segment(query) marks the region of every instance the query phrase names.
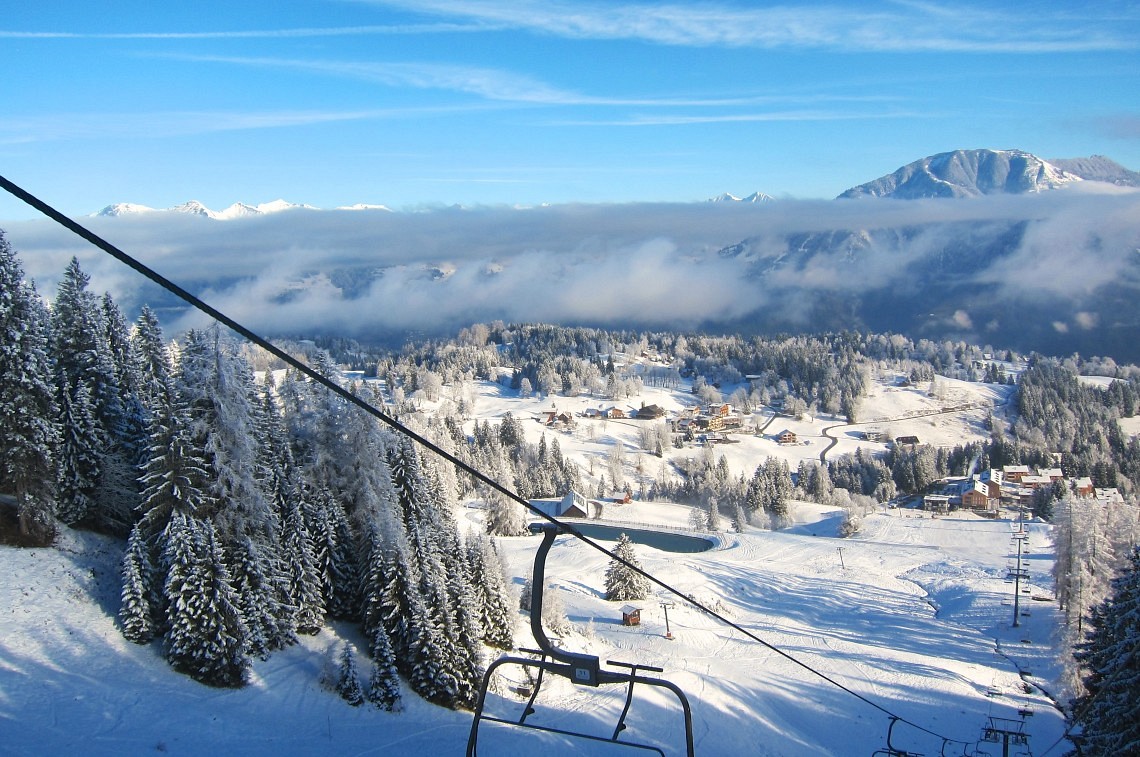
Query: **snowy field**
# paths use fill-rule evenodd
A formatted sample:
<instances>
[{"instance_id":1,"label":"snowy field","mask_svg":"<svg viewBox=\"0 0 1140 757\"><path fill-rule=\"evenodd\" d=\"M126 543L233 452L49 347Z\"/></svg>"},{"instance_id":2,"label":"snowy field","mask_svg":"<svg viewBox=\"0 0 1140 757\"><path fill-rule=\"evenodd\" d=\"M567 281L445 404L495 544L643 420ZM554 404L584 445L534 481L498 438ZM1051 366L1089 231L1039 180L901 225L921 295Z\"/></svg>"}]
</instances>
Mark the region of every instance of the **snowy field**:
<instances>
[{"instance_id":1,"label":"snowy field","mask_svg":"<svg viewBox=\"0 0 1140 757\"><path fill-rule=\"evenodd\" d=\"M1013 586L1004 582L1016 523L964 514L934 519L909 510L884 510L868 517L856 538L837 539L838 511L808 503L793 503L796 525L782 532L723 533L709 552L680 555L637 545L638 558L649 572L727 617L776 649L756 643L678 599L668 615L674 640L666 640L664 614L656 595L642 604L642 625L622 626L619 604L603 600L607 557L565 535L552 549L546 574L575 629L561 640L562 647L612 660L656 666L689 695L698 755L866 755L885 747L890 712L938 735L898 723L893 746L929 755L973 752L989 716L1018 720L1024 709L1030 749L1039 756L1063 733L1063 721L1046 696L1056 678L1049 526L1027 523L1030 580L1014 627ZM64 529L54 549L0 549L0 754L335 754L342 755L463 754L472 715L438 709L405 690L405 711L396 715L347 705L323 684L342 639L364 648L355 628L336 625L254 666L251 684L243 690L210 689L171 671L157 642L140 647L123 640L116 623L122 545L103 537ZM930 398L926 387L896 387L889 377L875 384L859 413L865 426L948 446L986 437L981 418L1006 401L1006 387L944 381L940 398ZM518 399L495 384L477 384L463 389L479 418L500 418L509 410L522 422L529 441L557 438L564 454L601 472L616 438L626 445L627 476L654 478L662 461L644 451L639 475L636 421L581 421L572 432L546 431L533 419L552 399ZM610 737L625 698L622 687L577 688L564 679L547 679L530 722ZM801 459L816 459L828 441L822 431L842 418L777 419L761 435L747 434L712 451L725 455L734 474L750 473L769 454L784 458L793 470ZM480 734L480 754L609 755L631 750L490 724ZM670 696L639 688L622 739L660 745L667 754L681 754L681 713ZM606 509L607 520L675 527L689 522L685 506L636 502ZM488 698L488 714L517 719L525 703L509 691L524 681L521 669L504 665L498 691ZM499 539L515 587L529 574L538 537ZM672 411L693 404L691 393L649 390L623 405L658 404ZM614 404L589 398L555 398L559 411ZM841 442L832 454L855 449L857 427L834 429ZM786 426L808 443L783 448L771 437ZM526 648L535 646L521 613L516 642ZM458 516L477 527L482 513L466 506ZM695 448L666 450L666 459L703 453ZM981 744L991 754L1001 754L1001 745Z\"/></svg>"},{"instance_id":2,"label":"snowy field","mask_svg":"<svg viewBox=\"0 0 1140 757\"><path fill-rule=\"evenodd\" d=\"M828 459L863 447L876 453L886 451L886 444L863 441L859 435L872 430L891 436L917 436L922 444L953 446L990 438L983 422L991 410L1001 418L1013 387L960 381L939 377L936 397L929 396L929 381L908 387L898 386L898 376L891 374L873 381L859 408L858 424L848 425L843 417L809 414L800 419L775 414L770 408L762 408L743 418L745 432L728 434L731 443L713 445L714 458L725 456L733 473L751 475L767 457L781 458L794 473L801 460L818 461L833 437L838 443L827 452ZM583 469L597 477L605 470L606 459L616 440L623 442L627 456L628 479L636 493L638 480L651 481L658 473L661 461L639 446L640 431L646 422L629 419L579 419L572 430L556 431L545 428L536 420L550 410L578 415L591 408L619 407L628 413L643 405L658 404L672 415L701 403L691 392L646 387L639 396L615 402L588 396L518 398L517 393L491 382L475 382L451 393L450 401L465 399L475 418L497 422L508 412L521 422L528 441L536 444L544 433L549 443L557 436L563 454L580 461ZM664 457L670 460L701 455L702 449L698 444L681 449L665 448ZM780 445L775 438L786 428L797 435L797 444ZM643 472L635 471L640 453ZM725 397L736 387L724 387Z\"/></svg>"},{"instance_id":3,"label":"snowy field","mask_svg":"<svg viewBox=\"0 0 1140 757\"><path fill-rule=\"evenodd\" d=\"M824 507L799 505L800 524L783 533L726 534L711 552L679 555L638 546L643 567L797 659L888 710L947 738L976 742L988 716L1015 718L1026 705L1035 713L1026 723L1032 746L1042 750L1062 734L1063 721L1033 682L1049 687L1054 671L1051 638L1057 619L1049 588L1050 551L1047 525L1029 524L1031 593L1022 595L1020 627L1012 629L1012 587L1003 581L1013 523L965 516L929 519L904 510L870 515L859 538L835 540L835 519ZM157 643L141 648L123 640L116 625L120 547L104 537L64 530L56 549L0 549L5 580L0 592L0 752L12 754L199 754L213 749L229 754L462 754L472 716L431 706L406 693L407 711L396 715L348 706L320 684L339 639L363 642L349 627L335 627L254 665L253 683L243 690L210 689L170 670ZM666 640L662 608L653 600L643 603L641 627L621 626L617 604L602 599L607 558L568 537L558 537L547 572L576 630L561 641L565 648L615 660L655 665L686 692L692 703L698 755L865 755L885 745L888 716L786 659L678 601L668 617L675 640ZM581 688L557 678L545 685L532 722L611 735L625 692L617 687ZM676 705L657 693L635 699L626 739L651 741L678 755L681 719ZM543 749L544 754L612 754L618 749L487 724L480 736L481 754ZM500 540L517 585L529 571L537 537ZM895 747L938 755L942 740L901 724L895 728ZM488 711L508 718L520 715L522 701L508 694L490 697ZM503 690L522 681L522 670L504 665ZM635 504L641 520L653 520L655 505ZM535 645L520 617L518 644Z\"/></svg>"}]
</instances>

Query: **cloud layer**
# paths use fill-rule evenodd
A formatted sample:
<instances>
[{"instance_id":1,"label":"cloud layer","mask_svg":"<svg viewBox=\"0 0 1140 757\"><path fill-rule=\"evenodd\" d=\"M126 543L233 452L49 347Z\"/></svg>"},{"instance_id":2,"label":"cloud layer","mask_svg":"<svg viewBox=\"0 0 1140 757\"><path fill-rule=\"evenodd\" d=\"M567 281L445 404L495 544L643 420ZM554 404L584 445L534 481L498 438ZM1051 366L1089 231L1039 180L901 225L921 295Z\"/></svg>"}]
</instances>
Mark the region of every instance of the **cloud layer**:
<instances>
[{"instance_id":1,"label":"cloud layer","mask_svg":"<svg viewBox=\"0 0 1140 757\"><path fill-rule=\"evenodd\" d=\"M946 333L984 333L996 316L977 304L1018 302L1056 312L1051 319L1071 326L1065 334L1086 334L1120 321L1097 310L1101 292L1134 292L1140 281L1140 193L1088 183L1040 195L991 197L975 200L892 201L888 200L786 201L756 205L731 203L574 205L528 208L437 208L418 212L293 210L265 216L219 221L164 212L82 220L92 230L250 328L269 335L329 333L364 338L401 338L410 332L445 333L476 321L495 319L669 328L744 322L774 316L812 328L819 301L936 291L975 292L976 298L945 304ZM169 300L134 273L49 221L8 224L7 235L43 294L50 298L70 256L78 256L96 291L110 291L127 310ZM163 318L169 333L204 322L199 315L173 312ZM732 255L721 251L746 240Z\"/></svg>"}]
</instances>

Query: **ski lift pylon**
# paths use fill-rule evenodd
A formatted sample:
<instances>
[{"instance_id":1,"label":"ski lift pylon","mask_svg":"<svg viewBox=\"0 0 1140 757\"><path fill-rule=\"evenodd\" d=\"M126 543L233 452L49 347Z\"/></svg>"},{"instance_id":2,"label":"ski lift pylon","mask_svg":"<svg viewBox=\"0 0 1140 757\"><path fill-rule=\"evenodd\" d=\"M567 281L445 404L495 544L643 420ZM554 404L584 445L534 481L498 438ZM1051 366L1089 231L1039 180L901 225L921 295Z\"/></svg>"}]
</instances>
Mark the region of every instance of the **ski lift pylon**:
<instances>
[{"instance_id":1,"label":"ski lift pylon","mask_svg":"<svg viewBox=\"0 0 1140 757\"><path fill-rule=\"evenodd\" d=\"M531 584L531 630L539 650L519 650L538 656L529 658L510 656L500 657L489 665L483 679L474 713L466 751L467 757L476 757L480 723L486 721L589 740L605 742L617 746L652 752L665 757L665 752L658 746L618 740L624 730L634 695L634 686L638 683L670 690L677 698L683 713L685 733L685 755L694 757L694 742L690 704L684 692L675 684L667 680L641 675L642 672L663 672L658 667L607 660L607 665L629 669L621 672L602 669L600 657L558 649L549 640L541 623L546 558L556 537L562 530L556 526L543 526L543 540L536 552ZM612 734L608 737L539 725L526 721L536 712L535 705L545 673L561 676L578 685L593 686L620 684L628 686L625 703ZM487 691L497 668L508 664L537 668L539 672L521 716L515 721L486 714L484 710Z\"/></svg>"}]
</instances>

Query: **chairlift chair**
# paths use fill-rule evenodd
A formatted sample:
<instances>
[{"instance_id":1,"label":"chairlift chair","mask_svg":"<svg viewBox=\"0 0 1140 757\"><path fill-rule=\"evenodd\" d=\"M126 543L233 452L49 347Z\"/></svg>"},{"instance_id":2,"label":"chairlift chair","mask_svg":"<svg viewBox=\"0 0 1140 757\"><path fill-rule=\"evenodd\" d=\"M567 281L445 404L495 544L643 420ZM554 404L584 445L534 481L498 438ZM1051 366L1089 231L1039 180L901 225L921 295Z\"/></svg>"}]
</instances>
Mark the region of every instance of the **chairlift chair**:
<instances>
[{"instance_id":1,"label":"chairlift chair","mask_svg":"<svg viewBox=\"0 0 1140 757\"><path fill-rule=\"evenodd\" d=\"M903 750L893 746L892 741L893 728L900 718L897 716L892 716L887 735L887 746L872 753L872 757L923 757L923 754Z\"/></svg>"},{"instance_id":2,"label":"chairlift chair","mask_svg":"<svg viewBox=\"0 0 1140 757\"><path fill-rule=\"evenodd\" d=\"M602 669L599 656L571 652L555 647L546 635L541 623L546 558L555 539L562 529L556 526L543 526L543 540L536 552L532 579L531 616L531 631L539 648L535 650L520 649L537 657L502 656L490 664L484 676L474 713L466 751L467 757L476 757L480 724L485 721L591 741L605 742L615 746L651 752L666 757L661 746L618 740L626 726L626 720L633 701L635 683L667 689L677 697L683 713L685 733L685 752L688 757L694 757L694 742L690 704L684 692L675 684L666 680L645 676L642 672L663 672L660 668L645 665L607 660L607 665L627 669L620 671ZM611 735L607 736L561 729L528 722L528 718L536 713L535 702L541 689L545 672L566 678L575 684L595 687L616 684L628 686L624 706ZM511 664L539 670L522 714L514 721L486 714L484 710L487 692L496 670L501 666Z\"/></svg>"}]
</instances>

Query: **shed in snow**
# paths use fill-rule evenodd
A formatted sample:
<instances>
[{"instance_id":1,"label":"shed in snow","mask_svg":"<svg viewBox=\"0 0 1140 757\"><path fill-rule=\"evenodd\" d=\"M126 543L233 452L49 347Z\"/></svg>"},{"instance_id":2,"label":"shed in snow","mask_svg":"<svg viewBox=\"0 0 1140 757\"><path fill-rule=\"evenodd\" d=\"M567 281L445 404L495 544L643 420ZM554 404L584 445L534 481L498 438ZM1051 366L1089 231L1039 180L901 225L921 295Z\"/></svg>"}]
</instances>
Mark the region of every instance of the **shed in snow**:
<instances>
[{"instance_id":1,"label":"shed in snow","mask_svg":"<svg viewBox=\"0 0 1140 757\"><path fill-rule=\"evenodd\" d=\"M628 603L620 608L622 615L622 624L626 626L635 626L640 625L640 616L641 608Z\"/></svg>"}]
</instances>

